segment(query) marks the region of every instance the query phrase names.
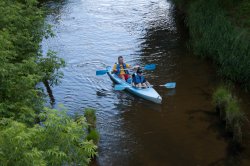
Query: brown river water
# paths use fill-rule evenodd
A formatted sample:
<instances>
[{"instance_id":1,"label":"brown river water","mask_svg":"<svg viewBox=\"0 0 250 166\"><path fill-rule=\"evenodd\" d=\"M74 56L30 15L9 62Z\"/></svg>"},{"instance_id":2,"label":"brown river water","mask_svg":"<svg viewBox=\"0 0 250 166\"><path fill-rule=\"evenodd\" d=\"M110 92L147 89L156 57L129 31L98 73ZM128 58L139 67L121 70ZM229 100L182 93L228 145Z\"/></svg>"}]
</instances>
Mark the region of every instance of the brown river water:
<instances>
[{"instance_id":1,"label":"brown river water","mask_svg":"<svg viewBox=\"0 0 250 166\"><path fill-rule=\"evenodd\" d=\"M182 21L178 15L172 2L165 0L61 0L45 4L53 11L47 18L47 22L52 25L56 37L42 41L44 53L49 49L56 51L58 56L65 59L67 66L62 69L64 76L60 85L52 88L55 101L53 107L57 108L61 103L68 109L70 114L82 114L84 108L91 107L97 109L97 127L101 136L99 144L98 156L93 165L110 166L142 165L157 166L163 165L176 166L223 165L249 165L249 153L234 152L223 133L211 102L211 94L220 82L216 76L215 67L211 63L193 56L187 48L188 35ZM156 86L155 88L163 98L162 104L157 104L141 99L123 91L115 91L113 84L107 75L101 76L95 76L95 70L103 69L108 65L113 65L119 55L123 55L127 63L134 65L138 64L142 65L154 63L158 66L154 71L148 71L144 74L153 85L160 85L174 80L178 86L172 90ZM248 103L245 107L250 108Z\"/></svg>"}]
</instances>

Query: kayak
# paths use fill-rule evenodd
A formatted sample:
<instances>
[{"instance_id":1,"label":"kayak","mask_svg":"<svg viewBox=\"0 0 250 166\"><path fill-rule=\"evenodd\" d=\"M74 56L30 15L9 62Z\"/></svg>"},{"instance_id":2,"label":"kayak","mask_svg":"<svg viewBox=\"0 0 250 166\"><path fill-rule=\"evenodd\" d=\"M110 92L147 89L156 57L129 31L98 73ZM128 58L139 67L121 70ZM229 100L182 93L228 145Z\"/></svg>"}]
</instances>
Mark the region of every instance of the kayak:
<instances>
[{"instance_id":1,"label":"kayak","mask_svg":"<svg viewBox=\"0 0 250 166\"><path fill-rule=\"evenodd\" d=\"M111 66L109 66L106 68L108 72L107 73L112 81L117 84L120 84L125 86L126 87L125 90L126 90L132 94L133 94L142 98L146 100L152 101L152 102L160 104L162 100L162 97L157 93L155 89L151 87L145 88L137 88L133 86L129 83L124 80L119 78L116 74L112 74L111 71L112 70Z\"/></svg>"}]
</instances>

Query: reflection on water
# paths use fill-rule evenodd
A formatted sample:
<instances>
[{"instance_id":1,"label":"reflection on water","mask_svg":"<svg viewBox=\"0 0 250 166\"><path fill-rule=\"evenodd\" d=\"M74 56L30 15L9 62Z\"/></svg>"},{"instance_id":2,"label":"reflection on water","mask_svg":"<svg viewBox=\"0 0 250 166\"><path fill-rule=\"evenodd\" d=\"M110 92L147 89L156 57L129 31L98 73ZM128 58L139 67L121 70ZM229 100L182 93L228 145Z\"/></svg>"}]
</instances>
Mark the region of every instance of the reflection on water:
<instances>
[{"instance_id":1,"label":"reflection on water","mask_svg":"<svg viewBox=\"0 0 250 166\"><path fill-rule=\"evenodd\" d=\"M210 65L189 55L185 46L186 31L182 29L176 16L174 7L170 1L162 0L64 0L48 3L53 12L47 17L47 21L54 26L56 37L42 42L44 53L49 49L57 50L58 56L65 59L67 66L63 69L64 77L61 84L53 88L56 108L60 102L72 113L82 114L85 107L97 108L97 126L101 135L99 155L95 164L102 165L207 165L215 163L225 163L227 155L226 150L227 144L222 138L217 136L217 131L210 128L209 116L203 112L213 112L210 100L211 93L216 84L215 73L211 69ZM126 61L132 65L139 64L143 65L151 63L158 64L155 71L146 71L145 75L163 97L163 103L160 105L149 102L122 91L114 91L114 86L107 76L95 76L95 70L104 68L108 65L113 65L119 55L123 55ZM173 81L177 81L177 88L172 90L156 86ZM195 114L190 112L198 110Z\"/></svg>"}]
</instances>

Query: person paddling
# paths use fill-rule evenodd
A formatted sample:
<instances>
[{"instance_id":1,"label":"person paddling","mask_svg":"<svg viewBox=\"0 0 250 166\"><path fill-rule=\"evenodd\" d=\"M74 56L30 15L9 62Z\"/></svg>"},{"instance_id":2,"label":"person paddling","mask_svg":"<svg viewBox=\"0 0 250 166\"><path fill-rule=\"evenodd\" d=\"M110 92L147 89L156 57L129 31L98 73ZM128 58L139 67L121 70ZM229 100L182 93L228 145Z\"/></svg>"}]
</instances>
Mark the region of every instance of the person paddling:
<instances>
[{"instance_id":1,"label":"person paddling","mask_svg":"<svg viewBox=\"0 0 250 166\"><path fill-rule=\"evenodd\" d=\"M129 78L130 78L130 76L128 70L129 69L132 67L128 64L123 62L125 61L124 60L122 56L119 56L118 59L118 63L115 63L113 67L113 71L112 72L119 76L121 79L126 80Z\"/></svg>"},{"instance_id":2,"label":"person paddling","mask_svg":"<svg viewBox=\"0 0 250 166\"><path fill-rule=\"evenodd\" d=\"M142 74L142 69L139 67L138 66L137 72L132 75L132 85L136 87L140 88L144 87L145 88L150 86L150 84L145 78Z\"/></svg>"}]
</instances>

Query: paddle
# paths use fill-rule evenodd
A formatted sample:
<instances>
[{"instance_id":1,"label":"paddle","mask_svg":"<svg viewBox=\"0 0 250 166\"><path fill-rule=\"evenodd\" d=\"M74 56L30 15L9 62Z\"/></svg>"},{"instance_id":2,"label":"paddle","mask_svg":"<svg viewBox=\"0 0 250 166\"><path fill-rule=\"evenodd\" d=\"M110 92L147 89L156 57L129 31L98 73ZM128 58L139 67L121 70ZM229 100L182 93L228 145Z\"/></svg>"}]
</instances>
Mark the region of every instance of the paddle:
<instances>
[{"instance_id":1,"label":"paddle","mask_svg":"<svg viewBox=\"0 0 250 166\"><path fill-rule=\"evenodd\" d=\"M145 70L153 70L157 67L156 66L155 64L150 64L146 65L142 68Z\"/></svg>"},{"instance_id":2,"label":"paddle","mask_svg":"<svg viewBox=\"0 0 250 166\"><path fill-rule=\"evenodd\" d=\"M167 88L172 89L176 87L176 82L169 82L171 83L167 83L163 85L159 85L159 86L163 86Z\"/></svg>"},{"instance_id":3,"label":"paddle","mask_svg":"<svg viewBox=\"0 0 250 166\"><path fill-rule=\"evenodd\" d=\"M165 87L169 89L172 89L176 87L176 82L169 82L171 83L167 83L163 85L157 85L160 86ZM116 90L124 90L126 88L131 86L119 84L116 84L114 88ZM153 86L152 84L151 86Z\"/></svg>"},{"instance_id":4,"label":"paddle","mask_svg":"<svg viewBox=\"0 0 250 166\"><path fill-rule=\"evenodd\" d=\"M155 64L150 64L146 65L142 68L145 70L153 70L157 67L156 66ZM96 73L97 76L106 74L108 71L109 70L97 70ZM124 70L129 70L127 69L121 69Z\"/></svg>"},{"instance_id":5,"label":"paddle","mask_svg":"<svg viewBox=\"0 0 250 166\"><path fill-rule=\"evenodd\" d=\"M106 74L108 71L109 70L97 70L96 73L97 76Z\"/></svg>"}]
</instances>

